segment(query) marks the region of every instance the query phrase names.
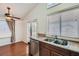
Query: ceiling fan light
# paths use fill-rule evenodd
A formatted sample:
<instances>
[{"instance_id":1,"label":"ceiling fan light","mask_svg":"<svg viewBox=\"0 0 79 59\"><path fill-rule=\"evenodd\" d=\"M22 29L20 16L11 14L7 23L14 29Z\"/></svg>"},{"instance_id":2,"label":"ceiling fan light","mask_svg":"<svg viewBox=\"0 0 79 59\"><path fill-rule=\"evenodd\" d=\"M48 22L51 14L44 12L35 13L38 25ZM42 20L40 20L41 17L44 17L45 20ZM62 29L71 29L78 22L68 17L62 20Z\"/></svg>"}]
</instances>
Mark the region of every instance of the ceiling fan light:
<instances>
[{"instance_id":1,"label":"ceiling fan light","mask_svg":"<svg viewBox=\"0 0 79 59\"><path fill-rule=\"evenodd\" d=\"M10 17L6 17L7 22L8 21L11 21L12 18Z\"/></svg>"}]
</instances>

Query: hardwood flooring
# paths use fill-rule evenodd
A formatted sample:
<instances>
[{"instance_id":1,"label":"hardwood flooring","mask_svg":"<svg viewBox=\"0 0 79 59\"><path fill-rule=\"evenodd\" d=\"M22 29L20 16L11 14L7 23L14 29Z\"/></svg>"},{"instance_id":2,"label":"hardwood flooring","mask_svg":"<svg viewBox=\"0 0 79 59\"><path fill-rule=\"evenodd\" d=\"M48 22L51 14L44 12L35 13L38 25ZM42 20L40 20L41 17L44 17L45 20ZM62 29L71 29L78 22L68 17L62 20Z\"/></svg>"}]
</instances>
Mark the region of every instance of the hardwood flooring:
<instances>
[{"instance_id":1,"label":"hardwood flooring","mask_svg":"<svg viewBox=\"0 0 79 59\"><path fill-rule=\"evenodd\" d=\"M28 56L28 52L29 48L28 50L28 44L27 44L23 42L16 42L18 43L11 44L4 46L0 47L0 56Z\"/></svg>"}]
</instances>

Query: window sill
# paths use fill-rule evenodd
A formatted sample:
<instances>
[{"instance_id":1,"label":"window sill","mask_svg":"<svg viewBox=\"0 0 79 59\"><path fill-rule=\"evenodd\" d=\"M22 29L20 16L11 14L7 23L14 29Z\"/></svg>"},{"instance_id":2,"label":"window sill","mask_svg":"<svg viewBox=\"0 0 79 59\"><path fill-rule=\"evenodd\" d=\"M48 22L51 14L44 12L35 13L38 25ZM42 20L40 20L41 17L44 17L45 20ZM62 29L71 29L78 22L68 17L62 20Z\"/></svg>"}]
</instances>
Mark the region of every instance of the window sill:
<instances>
[{"instance_id":1,"label":"window sill","mask_svg":"<svg viewBox=\"0 0 79 59\"><path fill-rule=\"evenodd\" d=\"M11 37L11 33L7 33L9 34L0 34L0 39L5 38L10 38Z\"/></svg>"}]
</instances>

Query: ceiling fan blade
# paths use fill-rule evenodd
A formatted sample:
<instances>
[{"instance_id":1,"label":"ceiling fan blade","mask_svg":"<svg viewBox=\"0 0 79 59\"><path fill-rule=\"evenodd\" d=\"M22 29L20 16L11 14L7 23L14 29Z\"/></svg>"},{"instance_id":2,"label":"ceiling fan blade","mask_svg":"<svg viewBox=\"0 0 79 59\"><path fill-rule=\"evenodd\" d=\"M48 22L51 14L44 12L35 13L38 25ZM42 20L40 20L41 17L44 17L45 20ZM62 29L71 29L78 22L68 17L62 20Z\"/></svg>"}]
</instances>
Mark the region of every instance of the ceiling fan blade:
<instances>
[{"instance_id":1,"label":"ceiling fan blade","mask_svg":"<svg viewBox=\"0 0 79 59\"><path fill-rule=\"evenodd\" d=\"M14 16L10 14L10 9L12 8L8 7L7 8L8 12L3 15L7 16L5 17L10 20L21 19L18 17L14 17ZM16 19L14 19L14 18L15 18Z\"/></svg>"},{"instance_id":2,"label":"ceiling fan blade","mask_svg":"<svg viewBox=\"0 0 79 59\"><path fill-rule=\"evenodd\" d=\"M22 18L12 16L12 18L19 19L20 19Z\"/></svg>"}]
</instances>

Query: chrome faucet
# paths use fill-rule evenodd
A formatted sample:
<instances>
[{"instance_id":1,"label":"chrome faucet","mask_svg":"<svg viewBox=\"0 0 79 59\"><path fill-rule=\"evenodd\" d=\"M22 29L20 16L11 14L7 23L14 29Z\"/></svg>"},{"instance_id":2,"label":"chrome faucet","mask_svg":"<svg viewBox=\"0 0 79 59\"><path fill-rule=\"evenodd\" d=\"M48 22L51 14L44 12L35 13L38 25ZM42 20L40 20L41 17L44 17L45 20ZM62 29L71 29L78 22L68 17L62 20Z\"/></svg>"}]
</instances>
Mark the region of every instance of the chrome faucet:
<instances>
[{"instance_id":1,"label":"chrome faucet","mask_svg":"<svg viewBox=\"0 0 79 59\"><path fill-rule=\"evenodd\" d=\"M57 39L57 35L55 35L54 39Z\"/></svg>"}]
</instances>

